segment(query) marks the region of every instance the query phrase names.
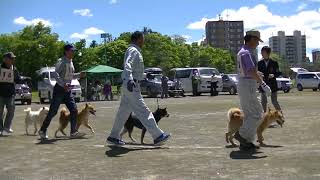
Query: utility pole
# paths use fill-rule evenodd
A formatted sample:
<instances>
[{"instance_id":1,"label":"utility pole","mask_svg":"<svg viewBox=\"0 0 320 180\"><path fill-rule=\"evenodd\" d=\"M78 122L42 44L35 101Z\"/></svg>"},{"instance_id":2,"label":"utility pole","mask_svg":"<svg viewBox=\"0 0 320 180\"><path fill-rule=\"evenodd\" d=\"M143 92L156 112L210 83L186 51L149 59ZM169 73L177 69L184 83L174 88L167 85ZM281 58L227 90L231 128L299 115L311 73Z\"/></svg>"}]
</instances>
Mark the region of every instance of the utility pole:
<instances>
[{"instance_id":1,"label":"utility pole","mask_svg":"<svg viewBox=\"0 0 320 180\"><path fill-rule=\"evenodd\" d=\"M103 33L102 32L101 37L104 41L104 59L107 65L108 62L107 61L107 53L106 46L107 40L108 36L107 38L108 34L107 33Z\"/></svg>"}]
</instances>

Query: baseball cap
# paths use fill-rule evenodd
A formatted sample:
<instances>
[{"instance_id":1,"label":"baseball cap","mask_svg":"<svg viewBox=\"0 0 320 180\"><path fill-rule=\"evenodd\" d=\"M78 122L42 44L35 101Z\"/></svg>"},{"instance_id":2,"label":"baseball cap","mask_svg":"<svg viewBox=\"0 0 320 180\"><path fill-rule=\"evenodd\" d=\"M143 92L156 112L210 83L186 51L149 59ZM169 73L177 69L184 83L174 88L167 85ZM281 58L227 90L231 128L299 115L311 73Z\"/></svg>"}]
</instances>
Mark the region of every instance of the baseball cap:
<instances>
[{"instance_id":1,"label":"baseball cap","mask_svg":"<svg viewBox=\"0 0 320 180\"><path fill-rule=\"evenodd\" d=\"M264 42L261 40L261 36L259 31L254 29L247 31L246 34L247 35L251 36L256 37L258 38L260 42Z\"/></svg>"},{"instance_id":2,"label":"baseball cap","mask_svg":"<svg viewBox=\"0 0 320 180\"><path fill-rule=\"evenodd\" d=\"M74 51L77 49L71 44L66 44L64 47L64 51L69 51L70 50Z\"/></svg>"},{"instance_id":3,"label":"baseball cap","mask_svg":"<svg viewBox=\"0 0 320 180\"><path fill-rule=\"evenodd\" d=\"M7 58L12 59L17 57L12 53L14 52L8 52L3 55L4 58Z\"/></svg>"}]
</instances>

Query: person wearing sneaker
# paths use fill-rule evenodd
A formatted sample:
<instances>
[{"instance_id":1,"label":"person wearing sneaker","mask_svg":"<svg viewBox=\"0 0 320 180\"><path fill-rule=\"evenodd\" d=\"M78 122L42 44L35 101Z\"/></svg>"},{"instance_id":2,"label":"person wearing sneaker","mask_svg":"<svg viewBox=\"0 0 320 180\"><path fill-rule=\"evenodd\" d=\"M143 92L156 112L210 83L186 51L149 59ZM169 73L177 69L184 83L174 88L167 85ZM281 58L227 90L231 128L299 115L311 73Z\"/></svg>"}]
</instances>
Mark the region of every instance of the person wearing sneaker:
<instances>
[{"instance_id":1,"label":"person wearing sneaker","mask_svg":"<svg viewBox=\"0 0 320 180\"><path fill-rule=\"evenodd\" d=\"M3 54L3 61L1 65L0 74L0 136L1 134L2 136L3 132L9 133L13 133L13 130L11 128L12 121L14 117L15 109L15 83L20 82L21 78L18 71L14 65L16 56L11 52L10 52ZM7 110L4 123L3 121L4 115L3 117L4 110L5 106Z\"/></svg>"},{"instance_id":2,"label":"person wearing sneaker","mask_svg":"<svg viewBox=\"0 0 320 180\"><path fill-rule=\"evenodd\" d=\"M124 70L122 74L122 80L123 80L120 106L115 118L112 130L110 135L107 139L107 143L117 145L124 145L125 143L120 136L120 132L123 128L125 123L128 119L129 115L133 112L139 119L144 126L154 139L154 145L161 145L169 139L170 135L163 132L158 126L155 121L154 117L152 113L146 105L142 96L139 81L143 80L144 67L142 54L141 53L141 49L144 44L144 36L142 32L136 31L131 36L131 43L128 48L125 54L124 63Z\"/></svg>"},{"instance_id":3,"label":"person wearing sneaker","mask_svg":"<svg viewBox=\"0 0 320 180\"><path fill-rule=\"evenodd\" d=\"M262 41L260 38L260 32L256 30L251 30L246 33L245 38L244 36L245 44L240 50L237 55L237 64L239 80L238 85L238 90L240 101L240 105L242 110L244 114L244 119L243 124L240 128L239 132L235 133L235 137L240 143L240 150L254 150L258 148L252 143L254 142L257 128L262 118L263 110L261 103L258 99L257 89L259 84L266 94L266 95L270 95L271 93L270 87L263 81L260 75L257 70L257 60L254 54L254 51Z\"/></svg>"},{"instance_id":4,"label":"person wearing sneaker","mask_svg":"<svg viewBox=\"0 0 320 180\"><path fill-rule=\"evenodd\" d=\"M58 63L56 64L55 71L56 72L54 76L57 81L56 85L54 86L52 100L51 99L50 109L48 114L43 123L39 132L40 137L43 139L48 139L47 132L47 128L48 128L53 117L56 115L61 103L65 104L70 112L70 125L71 129L70 133L70 137L73 138L81 137L85 135L84 133L81 133L76 130L76 120L78 111L77 110L77 106L74 99L73 95L71 92L72 87L71 84L72 79L75 78L74 73L75 70L73 64L72 59L74 55L75 48L70 44L64 45L64 57L58 60ZM80 78L84 78L84 74L80 73Z\"/></svg>"}]
</instances>

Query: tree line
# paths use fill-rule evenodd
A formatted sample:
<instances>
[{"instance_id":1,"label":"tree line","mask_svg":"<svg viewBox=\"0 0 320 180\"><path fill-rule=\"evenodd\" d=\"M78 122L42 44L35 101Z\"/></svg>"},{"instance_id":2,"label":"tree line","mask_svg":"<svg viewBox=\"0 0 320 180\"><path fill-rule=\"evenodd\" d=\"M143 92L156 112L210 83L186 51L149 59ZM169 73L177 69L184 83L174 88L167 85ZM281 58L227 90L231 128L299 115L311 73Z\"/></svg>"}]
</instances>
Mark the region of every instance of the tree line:
<instances>
[{"instance_id":1,"label":"tree line","mask_svg":"<svg viewBox=\"0 0 320 180\"><path fill-rule=\"evenodd\" d=\"M143 28L146 43L142 50L143 52L144 62L146 67L160 67L166 72L173 68L180 67L194 67L198 66L209 67L215 67L220 71L226 73L230 73L235 71L235 58L229 51L211 47L198 45L198 43L186 44L186 39L178 35L170 36L155 32L147 28ZM17 56L16 61L16 65L18 69L23 75L28 76L34 79L37 77L36 70L46 66L53 66L57 61L57 59L63 55L63 46L66 42L59 40L59 35L53 32L50 27L46 27L41 22L33 26L27 26L20 31L7 34L0 35L0 50L1 54L11 50ZM73 43L77 49L74 59L74 65L77 71L85 70L96 65L106 65L122 69L123 63L124 53L130 42L131 32L123 32L119 37L113 38L111 34L107 34L107 41L99 44L95 41L90 42L88 47L86 40L82 39L77 42Z\"/></svg>"}]
</instances>

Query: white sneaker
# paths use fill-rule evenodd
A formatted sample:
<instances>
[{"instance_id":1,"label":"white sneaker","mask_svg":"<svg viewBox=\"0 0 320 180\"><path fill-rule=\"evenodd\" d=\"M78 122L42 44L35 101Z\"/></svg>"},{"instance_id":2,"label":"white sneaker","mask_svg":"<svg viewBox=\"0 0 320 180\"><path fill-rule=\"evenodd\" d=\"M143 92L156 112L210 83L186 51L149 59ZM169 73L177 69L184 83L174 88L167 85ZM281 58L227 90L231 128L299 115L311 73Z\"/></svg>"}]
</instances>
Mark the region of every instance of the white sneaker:
<instances>
[{"instance_id":1,"label":"white sneaker","mask_svg":"<svg viewBox=\"0 0 320 180\"><path fill-rule=\"evenodd\" d=\"M41 139L46 140L48 139L48 136L46 132L40 131L38 133Z\"/></svg>"},{"instance_id":2,"label":"white sneaker","mask_svg":"<svg viewBox=\"0 0 320 180\"><path fill-rule=\"evenodd\" d=\"M71 134L70 137L71 139L80 138L86 135L87 134L83 133L76 131L76 132Z\"/></svg>"},{"instance_id":3,"label":"white sneaker","mask_svg":"<svg viewBox=\"0 0 320 180\"><path fill-rule=\"evenodd\" d=\"M11 133L13 133L13 130L10 128L4 128L3 130L6 132L10 134Z\"/></svg>"},{"instance_id":4,"label":"white sneaker","mask_svg":"<svg viewBox=\"0 0 320 180\"><path fill-rule=\"evenodd\" d=\"M3 131L0 131L0 136L4 135L3 134Z\"/></svg>"}]
</instances>

